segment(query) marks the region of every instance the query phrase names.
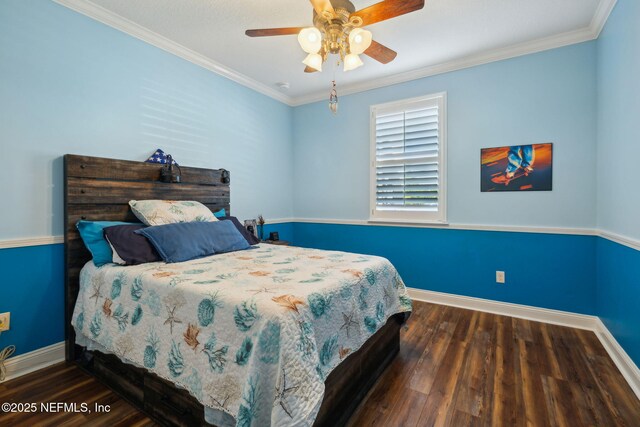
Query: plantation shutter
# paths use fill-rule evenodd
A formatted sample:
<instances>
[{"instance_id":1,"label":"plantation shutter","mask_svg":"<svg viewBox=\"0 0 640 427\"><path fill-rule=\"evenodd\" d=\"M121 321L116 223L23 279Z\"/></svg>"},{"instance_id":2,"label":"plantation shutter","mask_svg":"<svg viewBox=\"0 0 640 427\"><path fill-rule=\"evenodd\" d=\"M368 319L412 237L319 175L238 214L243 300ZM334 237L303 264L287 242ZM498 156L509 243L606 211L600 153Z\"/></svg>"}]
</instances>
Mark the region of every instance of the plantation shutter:
<instances>
[{"instance_id":1,"label":"plantation shutter","mask_svg":"<svg viewBox=\"0 0 640 427\"><path fill-rule=\"evenodd\" d=\"M442 173L443 145L442 122L444 94L440 96L387 106L380 106L372 108L372 158L372 216L382 218L420 220L443 220L443 196Z\"/></svg>"}]
</instances>

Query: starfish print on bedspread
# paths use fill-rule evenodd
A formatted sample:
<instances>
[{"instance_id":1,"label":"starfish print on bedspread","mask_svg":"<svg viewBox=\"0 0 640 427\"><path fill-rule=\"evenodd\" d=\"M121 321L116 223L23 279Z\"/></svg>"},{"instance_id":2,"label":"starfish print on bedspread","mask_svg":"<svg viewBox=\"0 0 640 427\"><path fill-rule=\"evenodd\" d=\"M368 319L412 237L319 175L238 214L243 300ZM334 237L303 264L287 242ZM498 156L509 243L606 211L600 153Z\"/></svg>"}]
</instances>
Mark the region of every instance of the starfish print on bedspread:
<instances>
[{"instance_id":1,"label":"starfish print on bedspread","mask_svg":"<svg viewBox=\"0 0 640 427\"><path fill-rule=\"evenodd\" d=\"M171 333L173 333L173 328L174 324L180 324L183 322L177 318L175 312L177 308L175 305L173 308L169 308L169 306L165 306L168 314L168 318L165 320L164 325L165 325L169 324Z\"/></svg>"},{"instance_id":2,"label":"starfish print on bedspread","mask_svg":"<svg viewBox=\"0 0 640 427\"><path fill-rule=\"evenodd\" d=\"M99 299L103 297L102 292L101 294L102 283L98 284L93 284L93 293L90 297L90 299L95 299L95 304L97 305Z\"/></svg>"},{"instance_id":3,"label":"starfish print on bedspread","mask_svg":"<svg viewBox=\"0 0 640 427\"><path fill-rule=\"evenodd\" d=\"M299 385L287 386L286 372L283 368L282 375L282 382L276 386L276 396L274 401L274 405L280 405L281 407L290 418L293 418L292 411L287 399L289 396L291 394L298 390Z\"/></svg>"},{"instance_id":4,"label":"starfish print on bedspread","mask_svg":"<svg viewBox=\"0 0 640 427\"><path fill-rule=\"evenodd\" d=\"M340 330L345 329L347 337L348 339L350 336L350 332L351 328L357 328L359 327L359 323L354 320L355 315L353 312L349 314L343 313L343 319L344 323L343 324L340 328Z\"/></svg>"}]
</instances>

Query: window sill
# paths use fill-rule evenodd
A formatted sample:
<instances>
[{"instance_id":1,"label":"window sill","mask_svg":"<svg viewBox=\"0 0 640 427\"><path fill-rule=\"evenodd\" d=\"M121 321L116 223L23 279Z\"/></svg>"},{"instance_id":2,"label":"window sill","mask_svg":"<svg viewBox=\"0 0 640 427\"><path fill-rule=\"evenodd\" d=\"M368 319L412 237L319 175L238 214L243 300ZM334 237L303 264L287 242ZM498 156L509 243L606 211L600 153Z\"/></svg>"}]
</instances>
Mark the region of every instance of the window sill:
<instances>
[{"instance_id":1,"label":"window sill","mask_svg":"<svg viewBox=\"0 0 640 427\"><path fill-rule=\"evenodd\" d=\"M449 225L448 221L428 220L421 220L399 219L377 219L371 218L367 221L369 224L392 225L420 226L431 227L448 227Z\"/></svg>"}]
</instances>

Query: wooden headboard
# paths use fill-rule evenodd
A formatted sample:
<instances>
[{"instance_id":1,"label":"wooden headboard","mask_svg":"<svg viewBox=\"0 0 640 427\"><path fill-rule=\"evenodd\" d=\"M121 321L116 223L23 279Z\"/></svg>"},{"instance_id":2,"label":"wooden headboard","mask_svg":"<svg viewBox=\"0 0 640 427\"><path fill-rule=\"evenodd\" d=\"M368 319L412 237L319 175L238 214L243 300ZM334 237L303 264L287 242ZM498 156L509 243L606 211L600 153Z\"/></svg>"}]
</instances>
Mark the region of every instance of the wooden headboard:
<instances>
[{"instance_id":1,"label":"wooden headboard","mask_svg":"<svg viewBox=\"0 0 640 427\"><path fill-rule=\"evenodd\" d=\"M85 247L76 228L76 224L79 220L102 221L119 221L138 222L127 204L131 200L159 199L168 200L195 200L204 204L214 212L224 208L230 213L230 183L223 183L223 168L219 170L181 167L181 183L165 183L160 181L160 172L163 165L140 162L72 155L64 155L64 201L65 241L65 320L66 360L75 360L79 357L81 348L75 344L75 333L70 323L79 291L79 273L84 264L91 259L91 255Z\"/></svg>"}]
</instances>

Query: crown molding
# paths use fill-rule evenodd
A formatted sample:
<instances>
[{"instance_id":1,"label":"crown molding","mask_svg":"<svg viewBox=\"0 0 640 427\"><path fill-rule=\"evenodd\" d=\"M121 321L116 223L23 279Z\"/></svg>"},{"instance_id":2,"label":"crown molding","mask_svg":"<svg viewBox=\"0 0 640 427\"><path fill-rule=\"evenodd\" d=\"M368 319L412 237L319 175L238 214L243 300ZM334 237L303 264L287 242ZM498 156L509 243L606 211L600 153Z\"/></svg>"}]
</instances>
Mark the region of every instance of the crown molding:
<instances>
[{"instance_id":1,"label":"crown molding","mask_svg":"<svg viewBox=\"0 0 640 427\"><path fill-rule=\"evenodd\" d=\"M495 49L434 65L354 84L341 86L339 95L344 96L424 78L486 64L544 51L593 40L597 37L592 29L590 27L581 29L506 47ZM326 92L316 92L311 94L293 98L292 105L297 106L325 100Z\"/></svg>"},{"instance_id":2,"label":"crown molding","mask_svg":"<svg viewBox=\"0 0 640 427\"><path fill-rule=\"evenodd\" d=\"M54 2L143 41L154 46L213 72L246 87L291 106L291 99L287 96L270 87L213 60L152 31L121 16L87 0L53 0Z\"/></svg>"},{"instance_id":3,"label":"crown molding","mask_svg":"<svg viewBox=\"0 0 640 427\"><path fill-rule=\"evenodd\" d=\"M617 0L601 0L599 3L591 23L590 28L595 36L594 38L598 38L604 27L610 15L614 8L617 3Z\"/></svg>"},{"instance_id":4,"label":"crown molding","mask_svg":"<svg viewBox=\"0 0 640 427\"><path fill-rule=\"evenodd\" d=\"M442 63L388 76L365 82L342 86L339 95L343 96L380 88L423 78L517 57L589 41L594 40L598 38L618 0L600 0L595 13L588 27L510 46L486 51L478 54L471 55ZM316 93L293 98L290 105L297 106L325 100L326 92L315 92Z\"/></svg>"},{"instance_id":5,"label":"crown molding","mask_svg":"<svg viewBox=\"0 0 640 427\"><path fill-rule=\"evenodd\" d=\"M617 0L601 0L589 26L585 28L502 48L495 49L445 62L360 83L342 86L340 91L342 96L393 85L445 73L552 49L593 40L598 37L615 5ZM260 93L293 107L324 100L327 94L323 91L293 98L251 78L181 45L87 0L52 0L57 3L68 8L166 51Z\"/></svg>"}]
</instances>

